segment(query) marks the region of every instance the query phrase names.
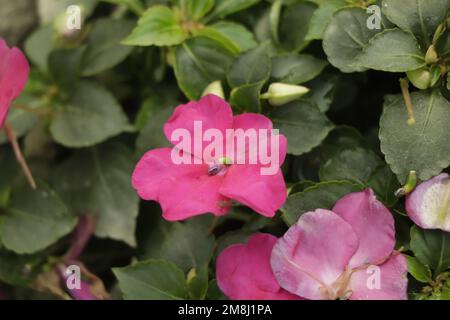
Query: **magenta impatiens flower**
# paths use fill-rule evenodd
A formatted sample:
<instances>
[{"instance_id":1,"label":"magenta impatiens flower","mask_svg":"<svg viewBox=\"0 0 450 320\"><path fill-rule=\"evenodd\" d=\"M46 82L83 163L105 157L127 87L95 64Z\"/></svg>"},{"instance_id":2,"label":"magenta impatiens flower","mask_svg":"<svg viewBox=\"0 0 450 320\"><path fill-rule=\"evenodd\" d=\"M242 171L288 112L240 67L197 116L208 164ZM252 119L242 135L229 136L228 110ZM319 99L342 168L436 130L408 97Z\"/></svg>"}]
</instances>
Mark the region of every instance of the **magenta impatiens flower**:
<instances>
[{"instance_id":1,"label":"magenta impatiens flower","mask_svg":"<svg viewBox=\"0 0 450 320\"><path fill-rule=\"evenodd\" d=\"M277 241L277 238L269 234L255 234L249 240L247 244L236 244L229 247L222 251L217 260L217 265L216 274L218 285L227 297L233 300L292 300L301 299L297 296L293 295L282 289L276 280L271 269L270 262L270 258L273 247Z\"/></svg>"},{"instance_id":2,"label":"magenta impatiens flower","mask_svg":"<svg viewBox=\"0 0 450 320\"><path fill-rule=\"evenodd\" d=\"M272 269L280 286L289 292L310 299L336 299L369 300L383 299L392 300L407 299L407 268L405 258L398 252L394 251L395 239L394 221L390 212L375 197L372 190L368 189L362 192L349 194L337 202L332 211L320 209L303 214L297 223L290 228L274 247L271 258Z\"/></svg>"},{"instance_id":3,"label":"magenta impatiens flower","mask_svg":"<svg viewBox=\"0 0 450 320\"><path fill-rule=\"evenodd\" d=\"M287 143L285 136L272 133L272 122L263 115L249 113L233 116L231 108L225 100L213 95L207 95L197 102L193 101L177 107L164 127L164 134L175 147L151 150L144 155L137 165L132 178L132 184L142 199L160 202L165 220L173 221L183 220L200 214L211 213L217 216L226 215L232 200L236 201L251 208L258 213L267 217L273 217L278 209L282 206L287 196L285 183L280 167L286 155ZM268 174L263 171L273 169ZM204 133L199 138L199 132Z\"/></svg>"},{"instance_id":4,"label":"magenta impatiens flower","mask_svg":"<svg viewBox=\"0 0 450 320\"><path fill-rule=\"evenodd\" d=\"M4 125L9 108L12 101L17 98L23 89L28 79L29 73L29 65L27 60L23 54L18 48L14 47L10 49L4 40L0 38L0 129Z\"/></svg>"},{"instance_id":5,"label":"magenta impatiens flower","mask_svg":"<svg viewBox=\"0 0 450 320\"><path fill-rule=\"evenodd\" d=\"M418 185L413 192L408 195L406 201L406 210L409 217L420 227L426 229L440 229L444 231L450 232L450 178L448 174L444 173L433 178Z\"/></svg>"}]
</instances>

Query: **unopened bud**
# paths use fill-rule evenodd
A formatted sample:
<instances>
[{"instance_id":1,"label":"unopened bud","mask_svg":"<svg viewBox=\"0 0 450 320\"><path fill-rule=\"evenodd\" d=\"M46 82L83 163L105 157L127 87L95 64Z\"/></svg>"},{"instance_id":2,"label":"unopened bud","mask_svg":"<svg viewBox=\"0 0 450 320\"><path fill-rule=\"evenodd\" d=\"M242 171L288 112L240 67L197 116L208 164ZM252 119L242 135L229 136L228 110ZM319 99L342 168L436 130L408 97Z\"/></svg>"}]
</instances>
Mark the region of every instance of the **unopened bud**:
<instances>
[{"instance_id":1,"label":"unopened bud","mask_svg":"<svg viewBox=\"0 0 450 320\"><path fill-rule=\"evenodd\" d=\"M282 83L272 83L269 87L267 92L261 95L261 99L268 99L269 103L274 106L280 106L286 104L299 98L303 96L310 91L305 87L297 85L286 84Z\"/></svg>"},{"instance_id":2,"label":"unopened bud","mask_svg":"<svg viewBox=\"0 0 450 320\"><path fill-rule=\"evenodd\" d=\"M410 171L408 178L404 186L396 191L395 194L396 197L402 197L412 192L416 186L417 184L417 175L416 171Z\"/></svg>"},{"instance_id":3,"label":"unopened bud","mask_svg":"<svg viewBox=\"0 0 450 320\"><path fill-rule=\"evenodd\" d=\"M202 95L202 97L207 95L209 94L213 94L223 99L225 99L225 96L221 82L222 81L216 81L214 82L213 82L206 87Z\"/></svg>"},{"instance_id":4,"label":"unopened bud","mask_svg":"<svg viewBox=\"0 0 450 320\"><path fill-rule=\"evenodd\" d=\"M429 88L431 85L432 79L432 75L426 68L422 68L420 69L415 70L411 71L408 71L407 74L409 80L416 88L424 90Z\"/></svg>"},{"instance_id":5,"label":"unopened bud","mask_svg":"<svg viewBox=\"0 0 450 320\"><path fill-rule=\"evenodd\" d=\"M425 62L428 64L433 64L437 62L438 60L438 55L436 51L436 49L434 45L431 45L428 49L425 58Z\"/></svg>"}]
</instances>

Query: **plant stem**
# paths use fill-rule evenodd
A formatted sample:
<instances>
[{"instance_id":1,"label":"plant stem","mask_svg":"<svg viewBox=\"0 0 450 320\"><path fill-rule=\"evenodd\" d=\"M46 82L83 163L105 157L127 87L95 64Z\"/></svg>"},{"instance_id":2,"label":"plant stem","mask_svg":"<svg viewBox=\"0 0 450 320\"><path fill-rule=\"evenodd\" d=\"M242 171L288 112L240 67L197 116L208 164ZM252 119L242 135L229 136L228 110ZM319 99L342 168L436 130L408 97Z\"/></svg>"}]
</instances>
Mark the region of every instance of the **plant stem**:
<instances>
[{"instance_id":1,"label":"plant stem","mask_svg":"<svg viewBox=\"0 0 450 320\"><path fill-rule=\"evenodd\" d=\"M401 79L400 80L400 84L403 96L408 113L408 123L409 125L413 125L417 122L416 121L414 113L413 105L411 97L409 90L409 81L405 78Z\"/></svg>"},{"instance_id":2,"label":"plant stem","mask_svg":"<svg viewBox=\"0 0 450 320\"><path fill-rule=\"evenodd\" d=\"M17 160L21 167L23 172L29 183L31 187L34 191L37 187L35 181L23 155L20 149L20 147L18 143L17 137L12 127L7 123L5 123L4 128L5 133L12 147Z\"/></svg>"}]
</instances>

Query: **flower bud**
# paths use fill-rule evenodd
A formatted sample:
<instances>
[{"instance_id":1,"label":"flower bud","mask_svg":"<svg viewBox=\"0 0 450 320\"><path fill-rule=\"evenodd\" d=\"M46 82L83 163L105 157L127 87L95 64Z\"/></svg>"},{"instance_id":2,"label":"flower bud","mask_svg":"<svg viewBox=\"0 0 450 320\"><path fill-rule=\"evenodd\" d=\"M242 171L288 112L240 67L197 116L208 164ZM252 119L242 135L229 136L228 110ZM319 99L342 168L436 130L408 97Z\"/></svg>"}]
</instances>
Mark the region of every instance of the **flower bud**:
<instances>
[{"instance_id":1,"label":"flower bud","mask_svg":"<svg viewBox=\"0 0 450 320\"><path fill-rule=\"evenodd\" d=\"M267 92L261 95L261 99L268 99L269 103L274 106L280 106L286 104L299 98L309 92L309 89L305 87L297 85L286 84L282 83L272 83L269 87Z\"/></svg>"},{"instance_id":2,"label":"flower bud","mask_svg":"<svg viewBox=\"0 0 450 320\"><path fill-rule=\"evenodd\" d=\"M57 35L66 40L74 40L80 35L82 27L85 17L85 10L83 6L72 6L77 8L79 12L71 12L73 11L68 12L64 11L57 15L53 22L53 27ZM73 19L77 20L76 24L72 23Z\"/></svg>"},{"instance_id":3,"label":"flower bud","mask_svg":"<svg viewBox=\"0 0 450 320\"><path fill-rule=\"evenodd\" d=\"M420 227L426 229L439 229L450 232L450 179L448 174L444 173L424 182L417 186L413 192L407 196L406 203L406 210L409 217Z\"/></svg>"},{"instance_id":4,"label":"flower bud","mask_svg":"<svg viewBox=\"0 0 450 320\"><path fill-rule=\"evenodd\" d=\"M428 49L425 58L425 62L428 64L433 64L437 62L438 60L438 55L436 49L434 45L431 45Z\"/></svg>"},{"instance_id":5,"label":"flower bud","mask_svg":"<svg viewBox=\"0 0 450 320\"><path fill-rule=\"evenodd\" d=\"M225 96L221 82L222 81L215 81L213 82L207 86L202 94L202 97L207 95L209 94L213 94L223 99L225 99Z\"/></svg>"},{"instance_id":6,"label":"flower bud","mask_svg":"<svg viewBox=\"0 0 450 320\"><path fill-rule=\"evenodd\" d=\"M432 80L432 76L430 72L425 68L421 68L421 69L414 70L412 71L408 71L407 74L408 78L410 81L416 88L424 90L429 88L431 85Z\"/></svg>"}]
</instances>

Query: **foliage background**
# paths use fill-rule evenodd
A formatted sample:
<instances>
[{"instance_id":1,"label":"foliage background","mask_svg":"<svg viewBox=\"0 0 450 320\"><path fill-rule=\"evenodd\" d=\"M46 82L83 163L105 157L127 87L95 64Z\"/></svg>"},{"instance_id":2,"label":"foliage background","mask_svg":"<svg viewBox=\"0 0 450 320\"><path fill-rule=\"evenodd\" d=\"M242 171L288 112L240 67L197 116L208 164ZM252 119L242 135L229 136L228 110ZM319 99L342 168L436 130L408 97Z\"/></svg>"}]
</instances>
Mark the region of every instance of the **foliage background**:
<instances>
[{"instance_id":1,"label":"foliage background","mask_svg":"<svg viewBox=\"0 0 450 320\"><path fill-rule=\"evenodd\" d=\"M35 193L26 185L4 136L0 133L0 296L16 299L69 298L53 270L70 246L72 232L80 216L91 215L97 220L95 235L79 259L103 281L112 298L154 299L159 298L208 299L223 298L214 279L214 261L220 251L231 243L242 242L252 233L259 231L280 235L303 213L311 209L332 207L335 201L347 193L371 186L395 216L398 244L408 255L411 299L450 299L450 234L441 231L421 230L405 215L404 201L392 195L405 181L410 170L416 170L420 179L425 180L447 169L450 163L450 113L448 73L450 55L449 0L395 0L375 1L346 0L276 1L248 0L110 0L106 1L84 0L9 1L1 0L2 13L20 10L24 17L2 21L0 36L20 45L33 65L28 87L13 106L8 119L21 139L21 144L40 187ZM130 184L130 177L136 161L148 149L165 146L162 128L173 107L190 99L198 99L209 83L221 80L229 101L236 112L258 112L268 115L288 138L290 154L283 168L289 191L288 201L275 219L265 219L243 207L234 207L229 215L216 221L207 215L184 222L169 223L162 220L159 204L140 202ZM301 85L312 89L306 97L275 108L259 97L273 81ZM81 32L63 35L64 10L71 4L83 4L87 19ZM398 81L406 73L419 90L411 86L417 124L410 127ZM374 3L383 8L382 30L368 30L366 7ZM432 44L438 57L427 54ZM419 81L411 71L419 70ZM150 284L160 290L151 290L145 284Z\"/></svg>"}]
</instances>

